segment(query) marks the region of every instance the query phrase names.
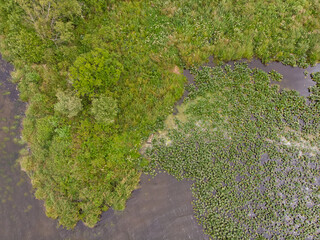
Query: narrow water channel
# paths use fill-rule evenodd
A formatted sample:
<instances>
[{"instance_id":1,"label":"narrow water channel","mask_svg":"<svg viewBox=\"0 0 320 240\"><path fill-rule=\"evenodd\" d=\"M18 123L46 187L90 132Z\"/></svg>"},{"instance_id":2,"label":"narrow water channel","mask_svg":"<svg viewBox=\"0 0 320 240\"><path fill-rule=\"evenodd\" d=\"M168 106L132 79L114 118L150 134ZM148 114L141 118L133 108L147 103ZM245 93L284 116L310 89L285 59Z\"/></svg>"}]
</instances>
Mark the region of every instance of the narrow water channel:
<instances>
[{"instance_id":1,"label":"narrow water channel","mask_svg":"<svg viewBox=\"0 0 320 240\"><path fill-rule=\"evenodd\" d=\"M140 188L134 191L123 212L115 212L111 209L103 214L101 220L95 228L89 229L79 222L74 230L68 231L58 226L57 221L47 218L44 212L43 202L39 201L34 198L29 178L20 169L17 159L22 146L16 143L20 137L20 125L24 110L24 104L18 101L18 93L14 84L10 83L10 72L14 69L11 65L2 60L0 55L0 163L0 239L9 240L43 240L57 240L61 239L80 240L106 239L121 240L168 239L172 240L189 239L208 239L194 219L192 209L192 197L190 189L191 183L186 181L179 182L174 178L164 173L159 174L153 179L146 175L142 175ZM284 78L280 84L282 88L286 87L298 90L304 96L308 96L308 87L314 84L311 80L309 73L320 71L320 63L315 67L306 69L294 68L277 63L272 63L267 66L263 65L259 60L254 60L248 64L266 71L274 69L283 74ZM193 77L185 70L185 74L191 83ZM306 77L304 71L309 71ZM212 65L212 61L208 65Z\"/></svg>"},{"instance_id":2,"label":"narrow water channel","mask_svg":"<svg viewBox=\"0 0 320 240\"><path fill-rule=\"evenodd\" d=\"M264 65L259 59L254 59L250 61L246 60L241 60L241 62L247 62L250 68L258 68L266 72L270 72L272 70L276 71L283 75L283 79L280 83L276 82L275 83L280 85L281 89L285 88L297 90L302 96L308 96L309 94L308 88L316 84L312 80L310 74L314 72L320 72L320 63L313 67L309 66L308 68L304 69L302 68L285 65L279 62L272 62L266 65ZM214 66L212 59L211 57L207 66ZM234 65L235 61L231 61L226 64Z\"/></svg>"}]
</instances>

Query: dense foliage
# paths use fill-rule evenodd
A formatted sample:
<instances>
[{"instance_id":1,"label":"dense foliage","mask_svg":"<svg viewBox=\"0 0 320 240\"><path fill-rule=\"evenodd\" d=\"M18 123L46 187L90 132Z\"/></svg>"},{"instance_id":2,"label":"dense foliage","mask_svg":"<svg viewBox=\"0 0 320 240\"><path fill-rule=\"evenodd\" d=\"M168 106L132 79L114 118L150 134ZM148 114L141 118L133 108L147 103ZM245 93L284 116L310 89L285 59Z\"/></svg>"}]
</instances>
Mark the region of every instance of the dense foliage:
<instances>
[{"instance_id":1,"label":"dense foliage","mask_svg":"<svg viewBox=\"0 0 320 240\"><path fill-rule=\"evenodd\" d=\"M117 114L117 102L113 99L109 97L103 96L101 97L93 100L92 103L92 107L91 112L94 116L97 121L100 122L104 123L107 125L112 124Z\"/></svg>"},{"instance_id":2,"label":"dense foliage","mask_svg":"<svg viewBox=\"0 0 320 240\"><path fill-rule=\"evenodd\" d=\"M30 177L38 198L44 200L48 216L59 219L60 223L69 228L74 226L81 219L90 227L98 221L100 213L108 208L123 209L132 190L137 186L141 169L148 163L140 157L138 149L151 132L161 126L165 117L172 111L173 104L182 95L185 78L179 74L179 68L204 62L212 53L218 61L257 56L265 61L279 60L288 64L304 66L320 61L319 26L320 11L318 1L245 1L211 1L197 0L159 1L71 0L0 0L0 43L1 53L16 66L12 79L17 83L23 100L29 103L23 123L23 138L28 144L28 154L22 156L22 165Z\"/></svg>"},{"instance_id":3,"label":"dense foliage","mask_svg":"<svg viewBox=\"0 0 320 240\"><path fill-rule=\"evenodd\" d=\"M70 118L75 117L82 109L81 99L75 96L74 97L72 93L67 93L60 91L61 92L57 92L57 97L58 101L54 106L54 110L58 113L60 113L69 117Z\"/></svg>"},{"instance_id":4,"label":"dense foliage","mask_svg":"<svg viewBox=\"0 0 320 240\"><path fill-rule=\"evenodd\" d=\"M318 218L320 203L320 179L319 175L320 167L319 123L320 115L319 106L320 72L313 76L318 85L311 88L310 104L294 90L285 90L279 93L277 86L270 86L270 75L260 70L248 68L246 64L236 64L233 71L229 66L195 70L195 86L190 87L191 92L185 106L175 119L175 124L167 127L147 151L147 156L152 160L152 164L165 170L180 179L185 178L194 180L192 191L195 198L193 203L197 219L204 227L205 231L215 239L315 239L319 237Z\"/></svg>"},{"instance_id":5,"label":"dense foliage","mask_svg":"<svg viewBox=\"0 0 320 240\"><path fill-rule=\"evenodd\" d=\"M72 84L75 89L80 96L86 96L90 98L101 94L105 92L116 84L119 80L123 67L120 63L111 57L107 51L101 49L97 49L90 52L79 56L74 63L70 70L72 80Z\"/></svg>"}]
</instances>

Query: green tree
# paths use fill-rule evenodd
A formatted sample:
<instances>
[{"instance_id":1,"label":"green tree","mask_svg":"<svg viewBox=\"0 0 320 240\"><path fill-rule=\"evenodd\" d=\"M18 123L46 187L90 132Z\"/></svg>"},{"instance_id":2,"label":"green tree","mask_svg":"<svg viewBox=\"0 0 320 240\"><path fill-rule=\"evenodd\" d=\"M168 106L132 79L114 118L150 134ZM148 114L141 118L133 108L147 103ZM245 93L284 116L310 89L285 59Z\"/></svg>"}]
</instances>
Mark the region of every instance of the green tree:
<instances>
[{"instance_id":1,"label":"green tree","mask_svg":"<svg viewBox=\"0 0 320 240\"><path fill-rule=\"evenodd\" d=\"M56 95L58 99L58 101L54 106L55 111L70 118L74 117L75 116L82 110L82 106L81 99L76 96L75 96L70 92L66 92L58 91L58 93Z\"/></svg>"},{"instance_id":2,"label":"green tree","mask_svg":"<svg viewBox=\"0 0 320 240\"><path fill-rule=\"evenodd\" d=\"M123 68L122 64L116 60L114 56L107 51L102 49L98 48L90 52L79 56L74 63L70 70L72 80L74 88L77 90L80 96L87 96L91 98L106 92L106 90L110 89L119 79Z\"/></svg>"},{"instance_id":3,"label":"green tree","mask_svg":"<svg viewBox=\"0 0 320 240\"><path fill-rule=\"evenodd\" d=\"M41 78L39 74L37 72L33 71L27 67L24 69L18 69L14 72L11 73L12 78L12 82L17 83L18 83L18 87L20 94L20 99L24 101L28 101L33 98L33 96L37 94L39 92L39 88L38 88L40 81L41 83Z\"/></svg>"},{"instance_id":4,"label":"green tree","mask_svg":"<svg viewBox=\"0 0 320 240\"><path fill-rule=\"evenodd\" d=\"M81 7L77 0L70 0L66 1L58 0L17 0L17 2L20 6L25 12L27 21L32 24L35 30L42 39L49 39L55 42L61 42L70 39L71 35L72 27L72 23L76 17L81 16ZM66 31L71 33L66 34ZM67 35L68 37L66 40Z\"/></svg>"},{"instance_id":5,"label":"green tree","mask_svg":"<svg viewBox=\"0 0 320 240\"><path fill-rule=\"evenodd\" d=\"M105 96L101 96L101 97L94 99L93 98L91 112L92 114L98 122L103 123L107 125L109 125L113 123L118 111L117 108L117 102L111 97Z\"/></svg>"}]
</instances>

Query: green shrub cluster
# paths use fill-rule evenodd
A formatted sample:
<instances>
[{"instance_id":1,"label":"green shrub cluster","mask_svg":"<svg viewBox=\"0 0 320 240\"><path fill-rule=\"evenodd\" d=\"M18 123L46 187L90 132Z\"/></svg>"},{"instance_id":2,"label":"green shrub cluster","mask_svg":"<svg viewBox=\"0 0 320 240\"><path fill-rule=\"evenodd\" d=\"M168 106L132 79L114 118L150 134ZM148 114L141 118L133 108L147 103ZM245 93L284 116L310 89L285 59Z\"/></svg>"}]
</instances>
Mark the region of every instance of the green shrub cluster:
<instances>
[{"instance_id":1,"label":"green shrub cluster","mask_svg":"<svg viewBox=\"0 0 320 240\"><path fill-rule=\"evenodd\" d=\"M90 98L104 93L116 84L119 80L123 68L122 64L112 57L107 51L100 49L95 49L95 50L85 54L79 56L75 61L73 65L70 69L72 84L75 89L80 96L86 96Z\"/></svg>"},{"instance_id":2,"label":"green shrub cluster","mask_svg":"<svg viewBox=\"0 0 320 240\"><path fill-rule=\"evenodd\" d=\"M66 93L61 91L57 93L58 102L54 105L54 108L55 112L60 113L69 117L70 118L77 116L77 115L82 109L81 99L77 97L72 95L72 93Z\"/></svg>"},{"instance_id":3,"label":"green shrub cluster","mask_svg":"<svg viewBox=\"0 0 320 240\"><path fill-rule=\"evenodd\" d=\"M117 114L117 102L113 99L110 97L103 96L101 97L93 100L92 103L91 113L92 113L97 121L105 124L108 125L113 123Z\"/></svg>"},{"instance_id":4,"label":"green shrub cluster","mask_svg":"<svg viewBox=\"0 0 320 240\"><path fill-rule=\"evenodd\" d=\"M150 44L169 49L169 46L175 46L181 59L188 65L192 65L204 59L209 55L213 55L216 61L225 61L257 57L265 63L272 61L280 61L288 65L304 67L319 61L320 54L319 35L319 13L320 9L317 1L283 1L277 0L267 1L236 1L170 0L168 1L153 1L154 8L148 12L150 23L150 33L147 39Z\"/></svg>"},{"instance_id":5,"label":"green shrub cluster","mask_svg":"<svg viewBox=\"0 0 320 240\"><path fill-rule=\"evenodd\" d=\"M304 66L320 60L319 32L319 5L312 1L253 1L249 2L188 0L170 1L130 1L74 0L70 1L46 0L0 0L0 50L6 59L13 62L16 70L12 75L21 93L21 98L29 103L23 123L23 136L30 150L22 158L22 165L30 177L38 198L44 200L48 216L59 219L60 223L69 228L74 227L77 221L82 220L90 227L98 221L100 213L108 208L123 209L132 190L137 187L141 170L148 164L140 155L138 150L151 132L163 125L163 120L172 110L174 103L182 96L185 79L180 73L182 67L203 63L212 53L218 61L257 56L265 61L278 60L290 64Z\"/></svg>"},{"instance_id":6,"label":"green shrub cluster","mask_svg":"<svg viewBox=\"0 0 320 240\"><path fill-rule=\"evenodd\" d=\"M270 75L258 69L249 69L247 64L236 64L233 71L230 66L211 68L205 67L201 70L194 69L195 79L195 86L181 109L186 109L179 113L174 126L168 127L153 142L146 155L151 161L153 168L160 167L179 179L193 179L192 191L195 198L193 202L196 217L207 233L214 239L314 239L318 237L319 189L320 182L319 173L320 168L319 123L319 73L314 74L313 78L317 83L311 90L310 104L297 91L285 90L279 92L277 86L270 86ZM181 114L186 115L183 122L178 119Z\"/></svg>"}]
</instances>

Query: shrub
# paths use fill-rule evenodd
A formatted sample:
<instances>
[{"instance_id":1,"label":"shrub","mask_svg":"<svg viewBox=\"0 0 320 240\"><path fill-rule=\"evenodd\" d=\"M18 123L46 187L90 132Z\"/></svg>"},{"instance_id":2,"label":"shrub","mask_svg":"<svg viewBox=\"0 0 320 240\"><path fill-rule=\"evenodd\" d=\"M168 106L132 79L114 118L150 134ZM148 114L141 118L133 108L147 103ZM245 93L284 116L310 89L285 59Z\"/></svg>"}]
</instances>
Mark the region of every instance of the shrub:
<instances>
[{"instance_id":1,"label":"shrub","mask_svg":"<svg viewBox=\"0 0 320 240\"><path fill-rule=\"evenodd\" d=\"M59 113L68 117L69 118L75 117L82 109L82 106L81 99L76 96L75 96L70 92L65 92L59 91L57 94L58 101L54 106L54 110Z\"/></svg>"},{"instance_id":2,"label":"shrub","mask_svg":"<svg viewBox=\"0 0 320 240\"><path fill-rule=\"evenodd\" d=\"M105 92L108 88L113 86L119 79L123 68L122 64L115 59L108 51L101 49L96 49L90 52L79 56L76 60L73 66L70 70L72 80L74 88L75 88L80 96L93 97Z\"/></svg>"},{"instance_id":3,"label":"shrub","mask_svg":"<svg viewBox=\"0 0 320 240\"><path fill-rule=\"evenodd\" d=\"M44 52L45 47L44 46L44 42L37 36L35 32L30 31L30 30L23 29L19 32L13 32L9 34L8 33L8 38L6 39L7 45L11 53L15 58L19 58L23 60L28 63L37 63L41 62Z\"/></svg>"},{"instance_id":4,"label":"shrub","mask_svg":"<svg viewBox=\"0 0 320 240\"><path fill-rule=\"evenodd\" d=\"M111 97L105 96L101 96L101 97L94 99L93 98L91 112L95 119L99 122L108 125L112 124L114 121L118 111L117 108L117 102Z\"/></svg>"}]
</instances>

